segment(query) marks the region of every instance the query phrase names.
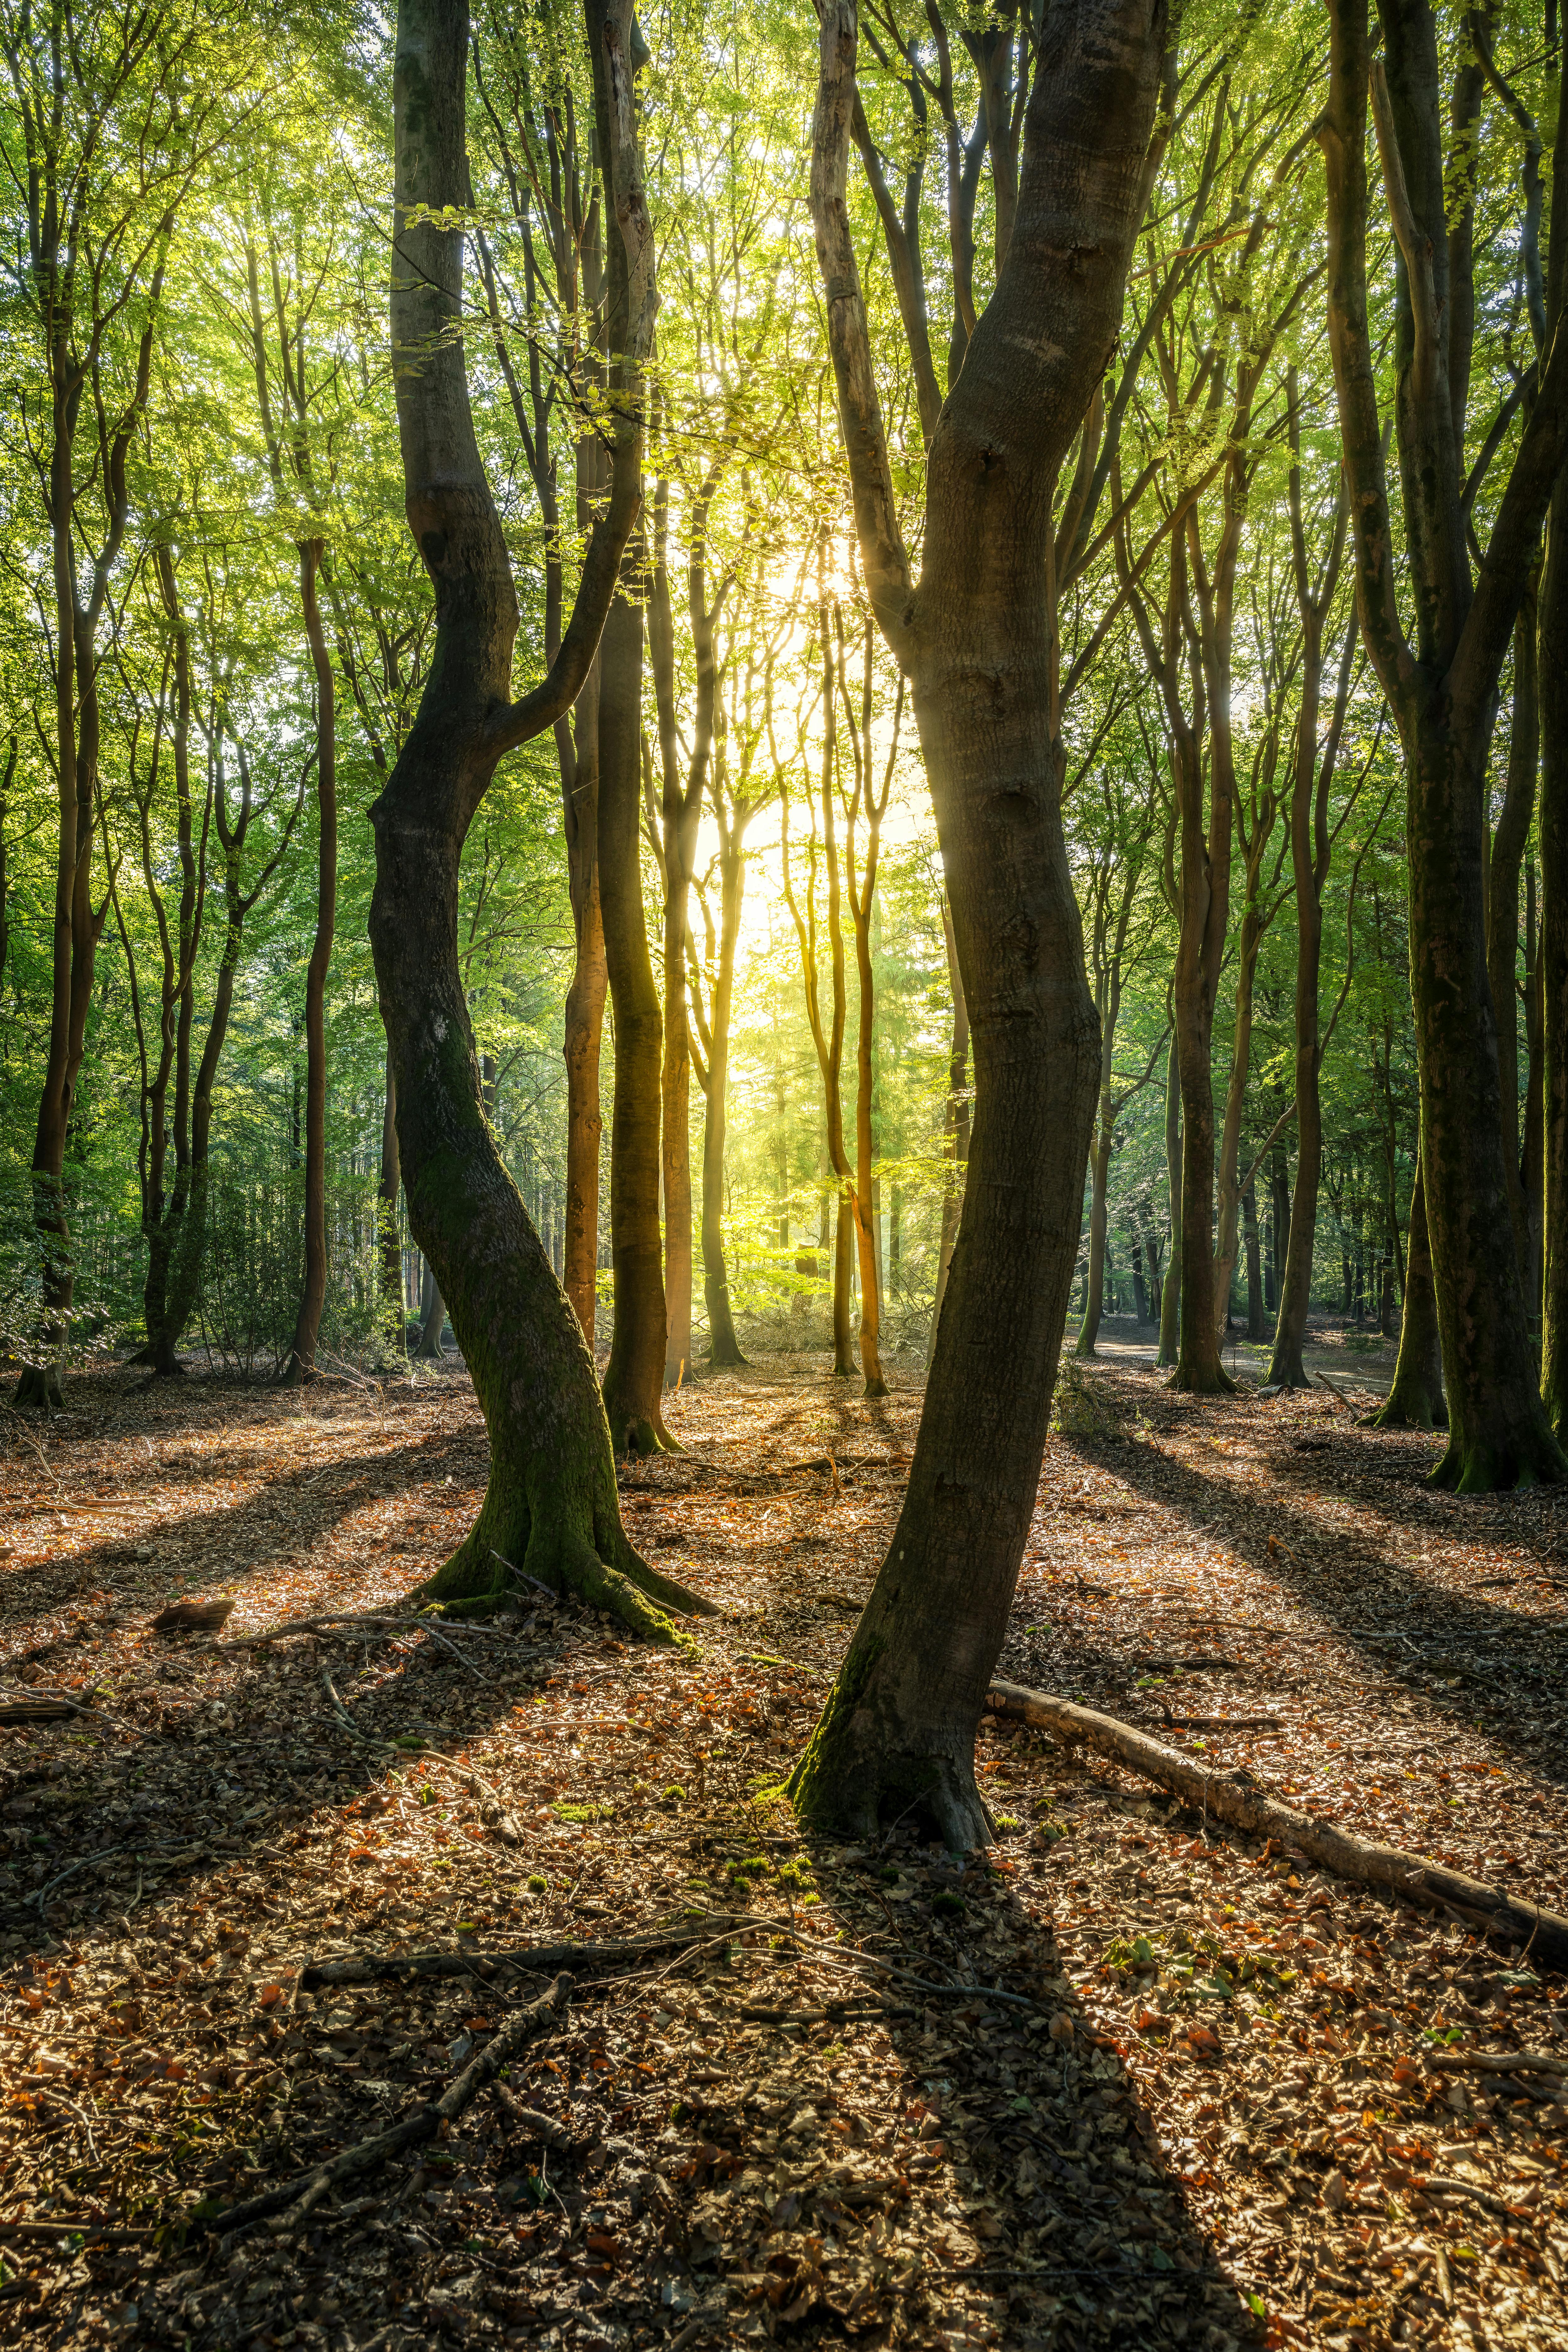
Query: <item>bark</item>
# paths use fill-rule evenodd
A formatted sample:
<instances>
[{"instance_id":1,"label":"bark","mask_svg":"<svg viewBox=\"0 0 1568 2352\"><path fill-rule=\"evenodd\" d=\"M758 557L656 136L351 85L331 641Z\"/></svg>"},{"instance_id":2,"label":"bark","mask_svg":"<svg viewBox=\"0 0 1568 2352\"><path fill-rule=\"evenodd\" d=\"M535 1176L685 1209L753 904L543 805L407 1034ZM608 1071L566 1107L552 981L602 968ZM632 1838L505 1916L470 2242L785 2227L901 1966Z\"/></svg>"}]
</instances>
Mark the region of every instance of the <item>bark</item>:
<instances>
[{"instance_id":1,"label":"bark","mask_svg":"<svg viewBox=\"0 0 1568 2352\"><path fill-rule=\"evenodd\" d=\"M441 0L402 0L395 58L395 202L392 318L398 417L409 526L436 590L437 645L413 725L372 814L377 850L369 931L397 1090L398 1137L410 1230L436 1274L489 1431L490 1476L476 1526L425 1592L449 1604L489 1606L514 1568L655 1635L670 1635L669 1612L700 1605L637 1557L620 1525L610 1433L589 1350L485 1120L457 941L458 880L462 843L500 756L563 717L587 677L640 502L641 398L634 375L652 337L652 233L637 162L632 82L633 23L628 0L585 5L595 83L609 93L601 159L629 270L624 346L634 380L615 421L612 489L585 550L574 609L544 682L514 704L510 690L517 606L507 548L474 435L461 343L463 231L448 223L468 202L464 118L468 13Z\"/></svg>"},{"instance_id":2,"label":"bark","mask_svg":"<svg viewBox=\"0 0 1568 2352\"><path fill-rule=\"evenodd\" d=\"M952 1011L948 1087L944 1105L943 1150L945 1173L935 1293L928 1353L928 1367L933 1358L963 1199L970 1141L969 1024L952 929L951 909L944 893L942 908Z\"/></svg>"},{"instance_id":3,"label":"bark","mask_svg":"<svg viewBox=\"0 0 1568 2352\"><path fill-rule=\"evenodd\" d=\"M1084 1311L1074 1349L1076 1357L1093 1358L1103 1310L1104 1266L1108 1231L1108 1181L1114 1126L1107 1117L1105 1100L1102 1097L1100 1117L1089 1157L1091 1193L1087 1289Z\"/></svg>"},{"instance_id":4,"label":"bark","mask_svg":"<svg viewBox=\"0 0 1568 2352\"><path fill-rule=\"evenodd\" d=\"M1084 1745L1172 1792L1194 1811L1246 1832L1296 1848L1316 1864L1353 1883L1380 1886L1441 1913L1456 1910L1474 1924L1530 1946L1548 1967L1568 1965L1568 1920L1420 1855L1361 1839L1320 1814L1310 1813L1268 1796L1246 1771L1219 1772L1107 1716L1040 1692L996 1682L987 1696L994 1713L1049 1732L1067 1745Z\"/></svg>"},{"instance_id":5,"label":"bark","mask_svg":"<svg viewBox=\"0 0 1568 2352\"><path fill-rule=\"evenodd\" d=\"M1568 1444L1568 481L1560 481L1552 498L1539 608L1542 763L1539 835L1542 889L1541 929L1537 955L1540 978L1542 1083L1542 1386L1545 1409L1558 1438Z\"/></svg>"},{"instance_id":6,"label":"bark","mask_svg":"<svg viewBox=\"0 0 1568 2352\"><path fill-rule=\"evenodd\" d=\"M667 1331L659 1205L663 1024L648 945L641 869L641 686L643 664L643 616L637 563L632 580L616 593L605 630L600 657L597 858L606 968L615 1024L615 1069L612 1102L610 1224L615 1328L604 1382L605 1407L617 1454L632 1447L644 1454L673 1446L661 1419ZM616 316L613 270L610 317Z\"/></svg>"},{"instance_id":7,"label":"bark","mask_svg":"<svg viewBox=\"0 0 1568 2352\"><path fill-rule=\"evenodd\" d=\"M1486 875L1486 965L1497 1029L1502 1147L1521 1282L1528 1283L1531 1257L1529 1206L1522 1179L1520 1129L1518 1039L1520 887L1525 850L1534 816L1540 734L1537 666L1537 597L1532 590L1521 604L1515 626L1511 714L1504 799L1489 846Z\"/></svg>"},{"instance_id":8,"label":"bark","mask_svg":"<svg viewBox=\"0 0 1568 2352\"><path fill-rule=\"evenodd\" d=\"M1405 1287L1400 1342L1394 1381L1384 1407L1372 1418L1373 1426L1429 1428L1447 1425L1448 1412L1444 1386L1444 1364L1426 1217L1423 1152L1418 1155L1407 1231Z\"/></svg>"},{"instance_id":9,"label":"bark","mask_svg":"<svg viewBox=\"0 0 1568 2352\"><path fill-rule=\"evenodd\" d=\"M702 1153L701 1232L705 1303L709 1320L709 1362L714 1366L737 1366L745 1363L733 1322L722 1224L727 1120L727 1084L732 1017L734 968L743 895L743 833L731 825L721 835L721 915L718 963L711 994L704 1088L706 1103Z\"/></svg>"},{"instance_id":10,"label":"bark","mask_svg":"<svg viewBox=\"0 0 1568 2352\"><path fill-rule=\"evenodd\" d=\"M1178 1050L1173 1034L1168 1058L1165 1099L1164 1141L1171 1241L1169 1261L1163 1286L1157 1363L1161 1367L1174 1367L1179 1358L1182 1285L1182 1185L1183 1180L1182 1115Z\"/></svg>"},{"instance_id":11,"label":"bark","mask_svg":"<svg viewBox=\"0 0 1568 2352\"><path fill-rule=\"evenodd\" d=\"M691 1360L692 1215L689 1134L690 1039L687 978L689 901L704 793L712 752L717 676L713 632L719 603L709 608L706 581L706 542L710 501L719 478L716 467L701 486L692 517L687 588L697 688L691 751L682 779L676 708L673 614L667 563L668 485L661 480L656 496L652 593L649 605L649 633L660 751L660 792L655 794L650 765L645 782L650 831L658 853L664 882L664 1034L661 1089L666 1314L665 1385L677 1387ZM728 1320L727 1287L722 1307Z\"/></svg>"},{"instance_id":12,"label":"bark","mask_svg":"<svg viewBox=\"0 0 1568 2352\"><path fill-rule=\"evenodd\" d=\"M325 1021L325 991L332 948L337 880L337 812L335 759L335 684L317 592L322 543L314 541L300 547L300 598L305 630L315 681L316 801L318 826L316 923L307 971L305 1013L306 1055L303 1284L296 1328L283 1378L295 1385L312 1378L327 1284L326 1184L327 1055Z\"/></svg>"},{"instance_id":13,"label":"bark","mask_svg":"<svg viewBox=\"0 0 1568 2352\"><path fill-rule=\"evenodd\" d=\"M1254 1181L1247 1184L1242 1197L1247 1276L1247 1335L1249 1340L1256 1342L1265 1338L1265 1318L1256 1186Z\"/></svg>"},{"instance_id":14,"label":"bark","mask_svg":"<svg viewBox=\"0 0 1568 2352\"><path fill-rule=\"evenodd\" d=\"M850 0L826 0L812 160L812 205L862 563L873 611L908 676L933 797L976 1060L972 1167L906 1498L890 1548L819 1724L788 1785L803 1816L867 1832L881 1819L921 1815L955 1847L984 1843L989 1833L973 1775L973 1737L1006 1622L1037 1491L1078 1241L1100 1055L1060 812L1061 756L1052 688L1055 628L1040 585L1052 558L1053 486L1109 358L1119 320L1160 76L1164 16L1143 0L1070 0L1047 15L1033 64L1023 171L1005 265L942 411L928 462L922 575L914 583L900 531L845 194L858 27Z\"/></svg>"},{"instance_id":15,"label":"bark","mask_svg":"<svg viewBox=\"0 0 1568 2352\"><path fill-rule=\"evenodd\" d=\"M406 1320L403 1297L401 1241L397 1223L397 1202L401 1181L397 1148L395 1074L389 1051L386 1060L380 1176L377 1193L380 1238L380 1283L384 1309L402 1345L405 1339Z\"/></svg>"},{"instance_id":16,"label":"bark","mask_svg":"<svg viewBox=\"0 0 1568 2352\"><path fill-rule=\"evenodd\" d=\"M422 1280L419 1307L420 1327L414 1355L421 1360L440 1360L443 1353L443 1339L447 1312L439 1284L432 1267L426 1261Z\"/></svg>"},{"instance_id":17,"label":"bark","mask_svg":"<svg viewBox=\"0 0 1568 2352\"><path fill-rule=\"evenodd\" d=\"M1568 338L1555 337L1499 505L1484 562L1471 579L1462 467L1463 399L1468 349L1455 359L1454 331L1469 301L1467 279L1453 280L1437 101L1439 75L1435 22L1424 6L1385 14L1386 67L1371 68L1364 0L1331 0L1330 100L1320 121L1328 196L1331 342L1348 482L1362 634L1399 730L1405 768L1412 989L1421 1091L1425 1199L1448 1402L1450 1443L1433 1481L1461 1491L1486 1491L1563 1477L1568 1469L1537 1387L1510 1204L1516 1180L1504 1160L1497 1027L1486 971L1483 793L1500 677L1568 440ZM1414 637L1402 620L1366 311L1367 187L1364 117L1372 95L1389 211L1399 249L1394 415L1402 482L1402 527L1413 592ZM1568 109L1559 120L1557 166L1568 170Z\"/></svg>"},{"instance_id":18,"label":"bark","mask_svg":"<svg viewBox=\"0 0 1568 2352\"><path fill-rule=\"evenodd\" d=\"M852 1328L853 1311L852 1294L856 1241L853 1218L841 1188L836 1193L832 1329L834 1358L833 1377L848 1379L856 1376Z\"/></svg>"},{"instance_id":19,"label":"bark","mask_svg":"<svg viewBox=\"0 0 1568 2352\"><path fill-rule=\"evenodd\" d=\"M596 664L579 702L574 784L569 798L568 861L575 939L574 963L564 1010L563 1055L567 1076L567 1140L563 1284L591 1355L595 1344L602 1138L600 1070L603 1016L608 986L597 872L597 803L596 716L598 671ZM584 717L582 704L592 697L593 715Z\"/></svg>"}]
</instances>

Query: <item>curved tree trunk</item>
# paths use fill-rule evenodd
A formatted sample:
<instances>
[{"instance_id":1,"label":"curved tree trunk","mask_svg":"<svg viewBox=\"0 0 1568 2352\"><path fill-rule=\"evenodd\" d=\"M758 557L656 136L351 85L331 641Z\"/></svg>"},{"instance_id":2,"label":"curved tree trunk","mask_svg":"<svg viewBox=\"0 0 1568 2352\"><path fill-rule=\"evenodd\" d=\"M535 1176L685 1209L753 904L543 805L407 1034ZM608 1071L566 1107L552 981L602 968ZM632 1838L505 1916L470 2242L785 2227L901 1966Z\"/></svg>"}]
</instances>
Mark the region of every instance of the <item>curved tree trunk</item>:
<instances>
[{"instance_id":1,"label":"curved tree trunk","mask_svg":"<svg viewBox=\"0 0 1568 2352\"><path fill-rule=\"evenodd\" d=\"M1394 1381L1384 1407L1371 1418L1373 1426L1427 1428L1447 1425L1440 1334L1426 1218L1423 1150L1418 1156L1407 1231L1405 1290L1400 1344Z\"/></svg>"},{"instance_id":2,"label":"curved tree trunk","mask_svg":"<svg viewBox=\"0 0 1568 2352\"><path fill-rule=\"evenodd\" d=\"M369 933L397 1087L399 1144L410 1227L442 1287L490 1437L490 1476L475 1528L425 1591L449 1603L488 1606L516 1568L651 1633L669 1635L668 1611L700 1605L639 1559L621 1528L608 1424L582 1328L556 1278L485 1120L458 947L458 887L462 842L501 754L555 724L584 681L640 502L640 399L635 394L616 420L613 490L586 548L575 609L546 681L514 706L510 677L518 613L507 549L474 436L460 336L463 229L447 225L469 200L464 135L468 12L446 0L401 0L395 67L396 247L392 301L396 394L409 525L437 590L437 644L416 719L372 815L377 852ZM585 0L596 90L614 85L614 105L601 105L600 154L629 268L619 345L639 361L652 331L652 232L640 184L632 92L634 31L630 0Z\"/></svg>"},{"instance_id":3,"label":"curved tree trunk","mask_svg":"<svg viewBox=\"0 0 1568 2352\"><path fill-rule=\"evenodd\" d=\"M822 1717L788 1786L803 1815L864 1833L883 1819L920 1815L955 1847L983 1844L991 1833L973 1778L973 1738L1005 1631L1036 1496L1076 1255L1100 1055L1060 811L1060 751L1053 692L1052 487L1112 347L1142 192L1163 33L1163 16L1143 0L1068 0L1047 16L1027 108L1026 161L1008 257L938 424L928 467L922 576L912 587L894 507L844 190L858 34L850 0L824 0L811 202L867 583L882 626L909 674L937 819L974 1045L976 1097L971 1172L907 1494L889 1549Z\"/></svg>"}]
</instances>

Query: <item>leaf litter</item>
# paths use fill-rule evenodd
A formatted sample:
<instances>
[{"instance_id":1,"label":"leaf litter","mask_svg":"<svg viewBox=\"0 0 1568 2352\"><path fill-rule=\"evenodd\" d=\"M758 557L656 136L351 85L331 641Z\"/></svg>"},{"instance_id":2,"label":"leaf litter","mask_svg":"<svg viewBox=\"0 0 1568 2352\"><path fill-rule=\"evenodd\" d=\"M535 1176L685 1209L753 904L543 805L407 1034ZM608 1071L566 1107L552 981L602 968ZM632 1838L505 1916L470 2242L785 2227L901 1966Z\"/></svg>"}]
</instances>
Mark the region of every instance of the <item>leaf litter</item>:
<instances>
[{"instance_id":1,"label":"leaf litter","mask_svg":"<svg viewBox=\"0 0 1568 2352\"><path fill-rule=\"evenodd\" d=\"M696 1651L660 1654L526 1587L507 1616L472 1630L409 1622L405 1596L468 1526L483 1485L484 1435L466 1379L280 1393L194 1381L174 1392L97 1372L41 1434L5 1423L0 1701L70 1709L0 1728L1 2330L16 2342L250 2347L816 2345L1558 2345L1568 2339L1562 2276L1563 1987L1531 1954L1208 1825L1149 1784L1012 1724L986 1723L976 1759L1000 1843L963 1866L899 1826L873 1849L801 1836L773 1791L814 1718L889 1535L914 1435L919 1391L854 1402L802 1359L686 1387L669 1404L686 1454L632 1465L622 1496L633 1538L723 1603ZM1000 1675L1105 1710L1342 1822L1563 1909L1563 1501L1548 1494L1468 1502L1425 1493L1429 1441L1358 1428L1339 1398L1178 1399L1131 1371L1067 1381ZM443 2103L563 1968L561 2021L385 2162L336 2180L308 2211L226 2227L224 2217ZM194 1633L151 1622L205 1603Z\"/></svg>"}]
</instances>

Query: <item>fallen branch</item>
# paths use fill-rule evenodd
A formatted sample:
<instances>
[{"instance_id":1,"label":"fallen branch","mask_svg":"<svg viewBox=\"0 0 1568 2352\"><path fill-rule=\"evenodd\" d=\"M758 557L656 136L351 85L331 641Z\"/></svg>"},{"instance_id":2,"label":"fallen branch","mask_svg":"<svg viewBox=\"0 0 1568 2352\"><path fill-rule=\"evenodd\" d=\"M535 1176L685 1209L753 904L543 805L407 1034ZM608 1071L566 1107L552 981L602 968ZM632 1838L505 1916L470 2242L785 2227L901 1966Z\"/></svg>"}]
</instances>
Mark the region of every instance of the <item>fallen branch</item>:
<instances>
[{"instance_id":1,"label":"fallen branch","mask_svg":"<svg viewBox=\"0 0 1568 2352\"><path fill-rule=\"evenodd\" d=\"M1066 1743L1082 1743L1175 1794L1190 1806L1244 1832L1288 1842L1314 1862L1343 1879L1388 1888L1409 1901L1452 1913L1486 1931L1532 1943L1542 1960L1556 1968L1568 1967L1568 1919L1519 1900L1467 1875L1405 1851L1366 1842L1328 1821L1306 1813L1267 1794L1246 1773L1215 1771L1109 1717L1022 1686L994 1682L985 1699L988 1710L1048 1731Z\"/></svg>"},{"instance_id":2,"label":"fallen branch","mask_svg":"<svg viewBox=\"0 0 1568 2352\"><path fill-rule=\"evenodd\" d=\"M1456 2052L1436 2046L1424 2053L1428 2066L1435 2071L1448 2072L1461 2071L1502 2074L1536 2072L1560 2075L1568 2074L1568 2056L1534 2053Z\"/></svg>"},{"instance_id":3,"label":"fallen branch","mask_svg":"<svg viewBox=\"0 0 1568 2352\"><path fill-rule=\"evenodd\" d=\"M379 1630L424 1631L444 1640L455 1633L479 1633L496 1639L496 1629L458 1621L451 1623L442 1619L438 1634L431 1614L376 1615L351 1612L316 1616L287 1622L263 1631L222 1641L220 1645L225 1653L247 1647L266 1645L289 1637L327 1632L342 1627L368 1627Z\"/></svg>"},{"instance_id":4,"label":"fallen branch","mask_svg":"<svg viewBox=\"0 0 1568 2352\"><path fill-rule=\"evenodd\" d=\"M385 2131L344 2149L328 2162L235 2207L220 2217L226 2236L270 2215L281 2214L273 2234L292 2232L339 2183L375 2168L405 2148L435 2137L443 2124L455 2121L486 2085L524 2049L560 2023L571 1995L571 1979L563 1974L542 1997L514 2012L438 2100L426 2105Z\"/></svg>"},{"instance_id":5,"label":"fallen branch","mask_svg":"<svg viewBox=\"0 0 1568 2352\"><path fill-rule=\"evenodd\" d=\"M756 1924L754 1920L717 1914L688 1927L672 1928L639 1938L586 1944L567 1943L493 1952L436 1951L358 1955L310 1963L301 1972L300 1981L307 1987L396 1979L411 1976L488 1976L501 1968L530 1973L586 1970L679 1948Z\"/></svg>"},{"instance_id":6,"label":"fallen branch","mask_svg":"<svg viewBox=\"0 0 1568 2352\"><path fill-rule=\"evenodd\" d=\"M1163 1728L1193 1732L1233 1730L1279 1729L1282 1727L1282 1719L1275 1716L1217 1716L1177 1717L1163 1710Z\"/></svg>"}]
</instances>

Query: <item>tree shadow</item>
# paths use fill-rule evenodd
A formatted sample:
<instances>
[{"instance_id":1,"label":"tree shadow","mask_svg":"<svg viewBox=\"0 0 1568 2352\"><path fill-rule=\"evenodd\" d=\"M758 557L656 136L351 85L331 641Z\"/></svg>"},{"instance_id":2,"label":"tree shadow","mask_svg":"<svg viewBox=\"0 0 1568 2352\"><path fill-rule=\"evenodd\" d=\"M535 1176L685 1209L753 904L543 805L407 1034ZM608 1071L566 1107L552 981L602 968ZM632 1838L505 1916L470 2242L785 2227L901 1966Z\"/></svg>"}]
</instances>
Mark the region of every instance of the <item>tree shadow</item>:
<instances>
[{"instance_id":1,"label":"tree shadow","mask_svg":"<svg viewBox=\"0 0 1568 2352\"><path fill-rule=\"evenodd\" d=\"M1509 1560L1516 1583L1561 1582L1554 1496L1461 1498L1427 1492L1420 1483L1431 1463L1432 1443L1422 1435L1345 1425L1265 1433L1227 1428L1225 1402L1138 1395L1141 1416L1151 1429L1210 1425L1222 1441L1244 1434L1268 1445L1268 1483L1254 1490L1127 1436L1089 1434L1055 1438L1061 1452L1110 1475L1148 1503L1174 1513L1196 1531L1222 1534L1226 1549L1285 1598L1317 1613L1323 1631L1350 1646L1360 1686L1394 1697L1415 1694L1452 1727L1483 1728L1512 1747L1539 1777L1568 1788L1568 1762L1544 1727L1532 1738L1512 1718L1539 1717L1542 1624L1478 1590L1459 1594L1425 1573L1423 1560L1398 1557L1399 1535L1492 1536L1553 1570L1537 1580L1527 1560ZM1020 1588L1012 1636L1026 1656L1061 1662L1058 1688L1074 1680L1087 1693L1128 1692L1128 1675L1149 1648L1083 1643L1069 1627L1052 1628L1052 1643L1029 1652L1021 1619L1046 1612L1038 1589ZM1294 1628L1288 1635L1259 1629L1237 1664L1246 1676L1289 1680ZM1211 1619L1195 1607L1169 1645L1200 1651L1237 1647L1221 1600ZM1303 1499L1332 1480L1335 1501L1356 1515L1328 1521L1308 1511ZM1226 1638L1205 1642L1205 1622ZM1125 1405L1131 1383L1112 1392Z\"/></svg>"}]
</instances>

